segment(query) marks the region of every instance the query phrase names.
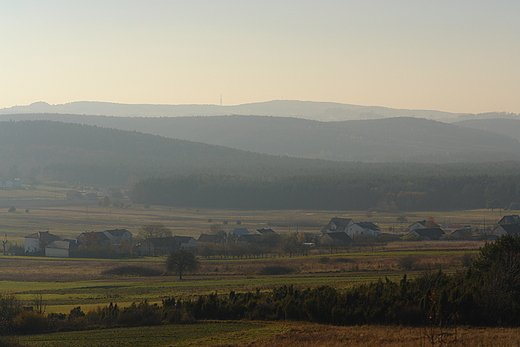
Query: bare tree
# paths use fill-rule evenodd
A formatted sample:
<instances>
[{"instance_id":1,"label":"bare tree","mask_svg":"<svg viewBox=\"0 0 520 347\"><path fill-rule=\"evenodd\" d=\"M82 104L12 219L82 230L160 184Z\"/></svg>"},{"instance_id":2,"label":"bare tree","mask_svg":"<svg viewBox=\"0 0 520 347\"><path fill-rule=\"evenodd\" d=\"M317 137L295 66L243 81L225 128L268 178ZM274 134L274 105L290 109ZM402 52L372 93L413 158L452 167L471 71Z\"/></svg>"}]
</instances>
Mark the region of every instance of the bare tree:
<instances>
[{"instance_id":1,"label":"bare tree","mask_svg":"<svg viewBox=\"0 0 520 347\"><path fill-rule=\"evenodd\" d=\"M188 271L196 271L200 265L194 254L188 251L184 250L179 250L171 253L168 257L166 261L166 270L176 272L179 276L180 281L184 273Z\"/></svg>"},{"instance_id":2,"label":"bare tree","mask_svg":"<svg viewBox=\"0 0 520 347\"><path fill-rule=\"evenodd\" d=\"M147 239L165 237L171 237L172 235L172 231L163 224L161 223L152 223L150 224L141 226L139 229L139 233L138 234L140 238Z\"/></svg>"},{"instance_id":3,"label":"bare tree","mask_svg":"<svg viewBox=\"0 0 520 347\"><path fill-rule=\"evenodd\" d=\"M156 222L158 223L153 223L146 225L141 226L139 229L138 236L143 239L147 240L148 246L148 253L151 254L151 239L165 237L172 237L172 231L168 228L164 226L164 224Z\"/></svg>"}]
</instances>

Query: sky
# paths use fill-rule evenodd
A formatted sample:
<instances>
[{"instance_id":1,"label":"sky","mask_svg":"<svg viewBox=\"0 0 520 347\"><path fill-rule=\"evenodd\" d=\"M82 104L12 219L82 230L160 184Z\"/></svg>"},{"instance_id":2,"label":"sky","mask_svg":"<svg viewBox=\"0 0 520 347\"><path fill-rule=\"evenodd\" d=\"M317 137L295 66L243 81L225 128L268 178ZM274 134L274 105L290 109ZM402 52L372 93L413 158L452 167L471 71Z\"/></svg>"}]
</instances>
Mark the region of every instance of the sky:
<instances>
[{"instance_id":1,"label":"sky","mask_svg":"<svg viewBox=\"0 0 520 347\"><path fill-rule=\"evenodd\" d=\"M404 0L276 0L185 0L84 0L1 0L0 5L0 108L43 101L56 105L75 101L98 101L137 104L216 104L230 105L275 100L325 101L369 106L479 113L494 111L520 113L520 1Z\"/></svg>"}]
</instances>

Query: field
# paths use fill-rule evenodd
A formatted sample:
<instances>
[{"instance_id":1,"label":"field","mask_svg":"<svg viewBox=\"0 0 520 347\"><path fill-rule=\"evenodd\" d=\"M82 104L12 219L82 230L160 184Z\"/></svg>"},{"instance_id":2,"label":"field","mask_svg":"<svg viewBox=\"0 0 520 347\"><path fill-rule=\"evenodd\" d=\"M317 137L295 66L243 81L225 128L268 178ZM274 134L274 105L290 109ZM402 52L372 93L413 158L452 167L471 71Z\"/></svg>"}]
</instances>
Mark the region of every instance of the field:
<instances>
[{"instance_id":1,"label":"field","mask_svg":"<svg viewBox=\"0 0 520 347\"><path fill-rule=\"evenodd\" d=\"M343 288L384 278L399 280L405 274L412 276L436 269L452 272L464 269L468 258L477 253L483 241L393 242L370 249L356 247L333 254L324 250L312 252L309 256L244 259L202 259L200 272L186 275L184 282L165 272L164 257L114 260L101 259L70 259L0 256L0 292L14 294L28 305L37 298L44 298L46 313L68 313L73 307L80 306L86 311L112 302L122 306L145 300L154 303L169 297L192 299L199 295L211 293L225 294L232 290L239 292L260 290L265 291L288 283L300 288L328 285ZM486 210L439 213L430 212L398 213L378 213L330 211L266 211L182 209L157 206L146 207L125 201L126 207L100 206L97 202L69 201L65 199L66 189L39 187L31 190L11 191L0 190L0 231L11 244L22 244L24 235L43 230L65 237L75 237L81 232L125 228L136 234L141 225L161 221L177 235L197 236L208 231L213 223L228 231L238 226L254 229L268 226L281 233L300 231L316 233L333 217L349 217L357 221L373 221L385 231L404 231L408 223L396 223L397 216L405 215L409 222L426 219L430 214L439 222L470 224L474 227L490 226L500 218L499 212ZM52 346L59 340L61 346L83 346L112 345L153 346L160 345L183 346L305 346L334 346L338 345L367 346L375 341L382 345L401 345L395 341L410 341L410 346L426 345L427 332L405 328L390 328L400 333L394 337L382 327L327 327L289 322L281 324L245 322L233 323L212 322L191 325L142 328L114 329L85 333L79 332L29 336L21 338L20 342L36 346ZM465 334L461 329L449 336L459 336L464 346L488 346L487 334L496 334L497 344L504 335L504 345L518 345L518 341L507 340L516 330L473 331ZM163 275L148 277L126 277L103 274L103 271L125 265L134 265L158 270ZM269 265L284 265L294 269L294 273L288 275L270 276L259 275L260 270ZM405 257L414 263L406 269L402 261ZM16 206L16 213L6 211L10 206ZM94 339L86 344L79 344L88 337ZM331 337L329 345L320 335ZM133 343L124 342L121 336L128 337ZM152 345L146 336L155 336Z\"/></svg>"},{"instance_id":2,"label":"field","mask_svg":"<svg viewBox=\"0 0 520 347\"><path fill-rule=\"evenodd\" d=\"M200 260L202 265L199 272L187 275L183 281L165 272L163 257L119 260L45 258L4 256L0 257L0 285L3 292L11 293L28 302L38 295L44 298L48 312L68 313L71 308L80 305L86 309L114 302L125 304L147 300L151 302L159 302L163 299L173 296L179 298L192 299L201 294L254 291L258 289L264 291L285 284L291 284L298 288L313 287L321 285L329 285L339 288L345 288L357 283L370 282L384 277L397 281L406 273L409 277L429 270L442 269L447 272L453 272L464 268L464 262L466 257L475 253L482 242L468 241L464 242L435 242L413 243L414 248L409 248L411 242L394 242L379 250L332 254L316 254L308 256L249 259ZM127 265L134 265L159 270L162 276L142 277L134 277L107 275L102 273L106 270ZM259 275L260 269L270 265L283 265L295 269L295 273L285 275L269 276ZM401 260L410 256L413 260L413 269L402 269Z\"/></svg>"},{"instance_id":3,"label":"field","mask_svg":"<svg viewBox=\"0 0 520 347\"><path fill-rule=\"evenodd\" d=\"M122 347L126 346L141 347L167 346L255 347L338 347L342 346L359 347L381 346L394 347L456 346L465 347L509 347L520 346L520 328L489 328L483 329L461 327L441 330L426 328L371 326L341 327L291 322L205 322L204 323L184 325L109 329L105 329L86 332L63 332L41 335L22 336L16 339L21 343L37 347L96 347L107 346Z\"/></svg>"},{"instance_id":4,"label":"field","mask_svg":"<svg viewBox=\"0 0 520 347\"><path fill-rule=\"evenodd\" d=\"M127 199L122 199L125 209L111 206L100 206L98 201L75 201L66 199L67 188L37 186L20 190L0 190L0 234L13 243L22 244L24 236L35 232L48 230L52 233L65 237L76 237L81 233L87 231L100 231L108 229L124 228L134 233L144 224L159 222L172 229L175 235L183 235L197 237L201 234L209 232L211 225L216 224L228 231L238 226L255 229L269 226L282 233L299 231L317 233L333 217L347 217L357 221L370 221L378 224L383 231L405 232L411 222L425 219L432 215L438 223L450 223L470 224L474 228L490 228L502 217L502 211L480 210L444 212L421 212L405 213L401 212L331 211L281 210L224 210L189 208L178 208L159 206L146 206L133 204ZM83 187L89 191L96 191L103 197L102 189ZM396 221L399 216L406 218L408 222L400 223ZM9 207L16 207L16 212L8 212Z\"/></svg>"}]
</instances>

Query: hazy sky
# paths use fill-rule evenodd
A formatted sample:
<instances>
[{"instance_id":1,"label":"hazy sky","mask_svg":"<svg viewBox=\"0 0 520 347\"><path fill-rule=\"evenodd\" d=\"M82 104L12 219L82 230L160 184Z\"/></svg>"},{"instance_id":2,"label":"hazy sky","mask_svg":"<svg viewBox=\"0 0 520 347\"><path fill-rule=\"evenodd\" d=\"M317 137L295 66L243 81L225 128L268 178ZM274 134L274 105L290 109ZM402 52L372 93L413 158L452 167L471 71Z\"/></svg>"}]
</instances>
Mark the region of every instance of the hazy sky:
<instances>
[{"instance_id":1,"label":"hazy sky","mask_svg":"<svg viewBox=\"0 0 520 347\"><path fill-rule=\"evenodd\" d=\"M18 1L2 0L0 4L0 108L40 101L57 104L83 100L128 103L180 104L219 104L221 94L224 106L279 99L326 101L373 106L465 112L503 111L520 113L520 1L395 0L322 0L318 1L294 0L216 0L212 1L194 0L84 1L66 0Z\"/></svg>"}]
</instances>

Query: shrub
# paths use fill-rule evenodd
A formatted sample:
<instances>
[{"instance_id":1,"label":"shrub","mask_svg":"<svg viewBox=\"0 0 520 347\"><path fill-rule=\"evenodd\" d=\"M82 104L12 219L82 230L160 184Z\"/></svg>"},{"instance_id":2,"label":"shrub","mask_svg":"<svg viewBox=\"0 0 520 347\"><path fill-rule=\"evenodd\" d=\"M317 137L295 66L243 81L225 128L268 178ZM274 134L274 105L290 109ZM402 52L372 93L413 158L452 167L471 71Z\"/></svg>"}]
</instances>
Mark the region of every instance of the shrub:
<instances>
[{"instance_id":1,"label":"shrub","mask_svg":"<svg viewBox=\"0 0 520 347\"><path fill-rule=\"evenodd\" d=\"M419 241L422 239L418 236L414 235L406 235L401 238L403 242L404 241Z\"/></svg>"},{"instance_id":2,"label":"shrub","mask_svg":"<svg viewBox=\"0 0 520 347\"><path fill-rule=\"evenodd\" d=\"M157 325L161 324L162 315L157 304L150 305L147 301L145 301L138 304L132 303L132 305L121 310L117 319L117 324L125 326L146 326Z\"/></svg>"},{"instance_id":3,"label":"shrub","mask_svg":"<svg viewBox=\"0 0 520 347\"><path fill-rule=\"evenodd\" d=\"M24 247L20 245L13 245L9 244L8 248L8 252L11 254L16 255L24 255L25 253Z\"/></svg>"},{"instance_id":4,"label":"shrub","mask_svg":"<svg viewBox=\"0 0 520 347\"><path fill-rule=\"evenodd\" d=\"M347 263L354 262L354 260L350 258L340 257L338 258L334 258L334 262L341 263Z\"/></svg>"},{"instance_id":5,"label":"shrub","mask_svg":"<svg viewBox=\"0 0 520 347\"><path fill-rule=\"evenodd\" d=\"M80 306L78 306L72 309L71 310L68 316L68 320L75 320L81 317L84 317L85 315L86 314L82 311Z\"/></svg>"},{"instance_id":6,"label":"shrub","mask_svg":"<svg viewBox=\"0 0 520 347\"><path fill-rule=\"evenodd\" d=\"M465 267L470 267L472 263L473 258L475 258L475 256L470 253L465 253L465 254L461 256L461 265Z\"/></svg>"},{"instance_id":7,"label":"shrub","mask_svg":"<svg viewBox=\"0 0 520 347\"><path fill-rule=\"evenodd\" d=\"M329 263L330 262L330 258L328 257L320 257L319 260L320 263L325 264Z\"/></svg>"},{"instance_id":8,"label":"shrub","mask_svg":"<svg viewBox=\"0 0 520 347\"><path fill-rule=\"evenodd\" d=\"M158 276L163 273L159 270L146 267L138 266L128 265L126 266L121 266L106 270L101 273L104 275L131 276L140 277L145 277Z\"/></svg>"},{"instance_id":9,"label":"shrub","mask_svg":"<svg viewBox=\"0 0 520 347\"><path fill-rule=\"evenodd\" d=\"M260 275L278 275L294 273L297 271L295 269L290 267L279 265L273 265L269 266L266 266L262 268L259 272Z\"/></svg>"},{"instance_id":10,"label":"shrub","mask_svg":"<svg viewBox=\"0 0 520 347\"><path fill-rule=\"evenodd\" d=\"M15 211L16 213L16 208L13 206L11 206L8 210L8 212L14 213Z\"/></svg>"},{"instance_id":11,"label":"shrub","mask_svg":"<svg viewBox=\"0 0 520 347\"><path fill-rule=\"evenodd\" d=\"M405 256L407 257L402 257L398 259L398 263L399 267L405 270L413 270L416 266L417 259L415 257L411 256Z\"/></svg>"},{"instance_id":12,"label":"shrub","mask_svg":"<svg viewBox=\"0 0 520 347\"><path fill-rule=\"evenodd\" d=\"M47 327L47 320L42 314L32 311L23 311L13 319L13 329L17 332L23 334L28 334L39 333L44 332Z\"/></svg>"}]
</instances>

